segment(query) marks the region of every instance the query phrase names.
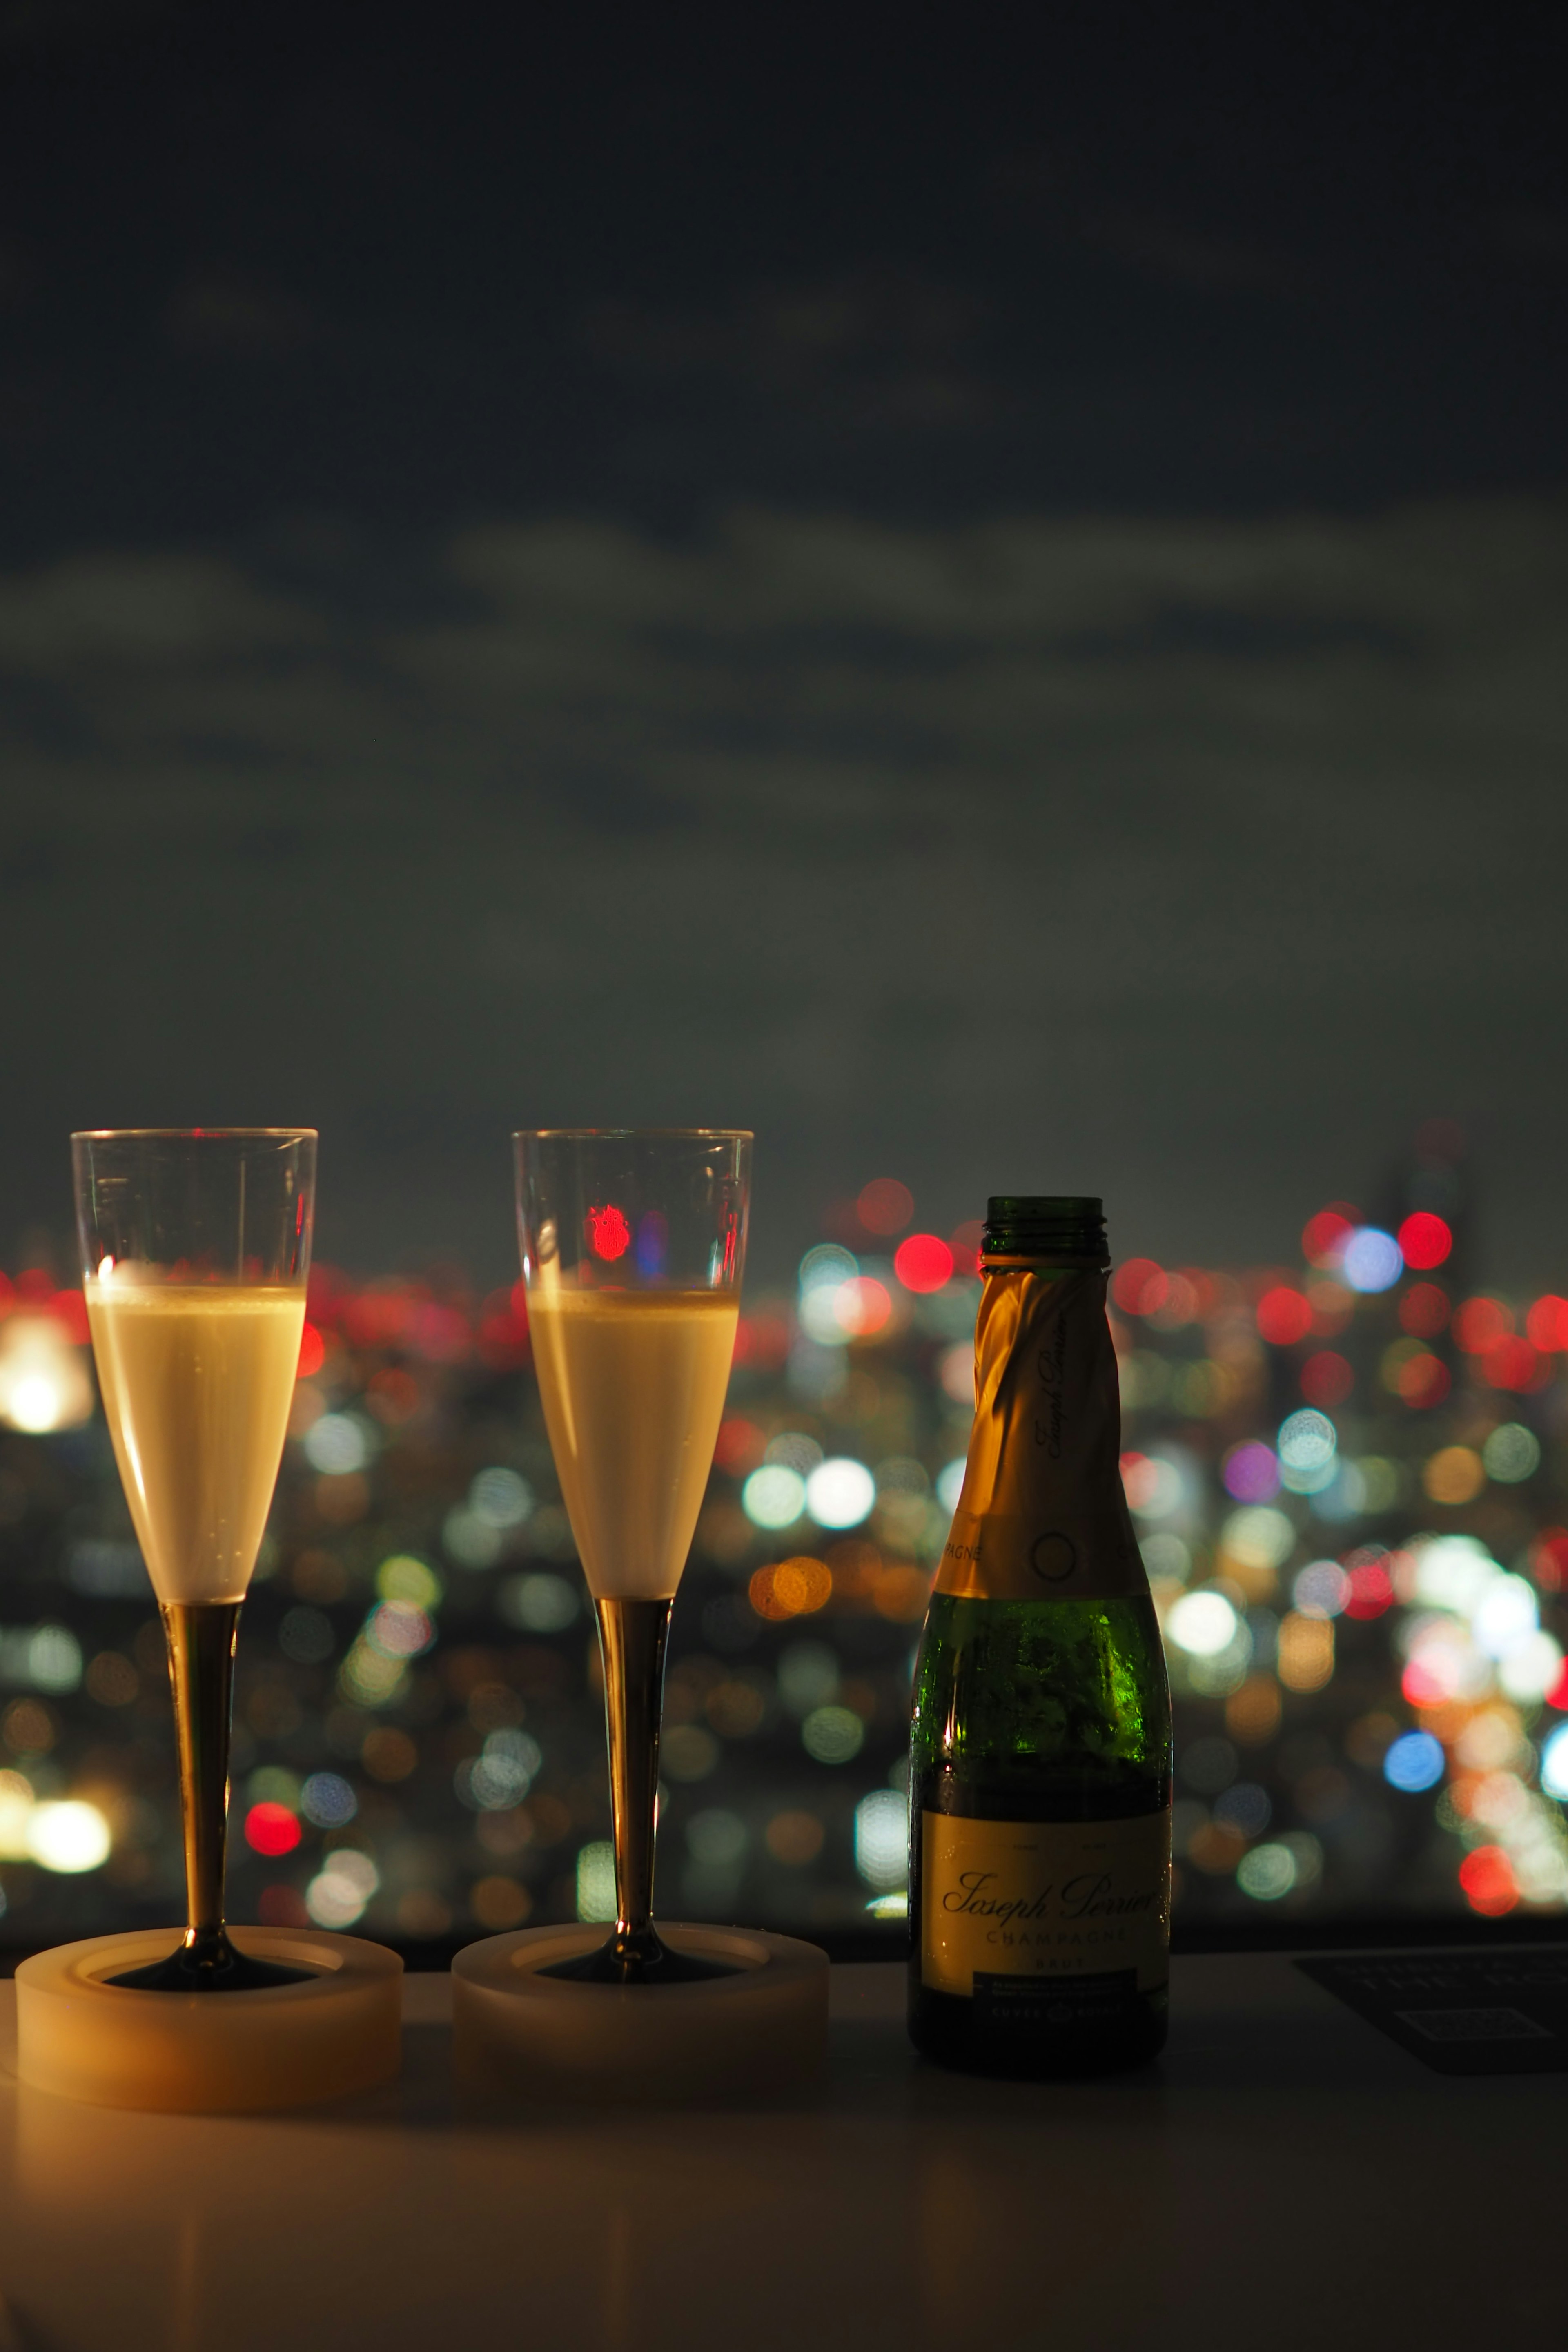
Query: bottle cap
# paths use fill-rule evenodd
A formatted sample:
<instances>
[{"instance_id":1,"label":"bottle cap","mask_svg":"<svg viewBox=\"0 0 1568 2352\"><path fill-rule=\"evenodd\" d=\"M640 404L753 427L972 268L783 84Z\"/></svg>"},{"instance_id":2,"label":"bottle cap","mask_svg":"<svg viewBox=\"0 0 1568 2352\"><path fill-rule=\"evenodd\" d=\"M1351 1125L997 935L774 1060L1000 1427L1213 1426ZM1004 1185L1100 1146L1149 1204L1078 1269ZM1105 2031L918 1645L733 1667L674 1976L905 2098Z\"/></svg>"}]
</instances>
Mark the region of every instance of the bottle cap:
<instances>
[{"instance_id":1,"label":"bottle cap","mask_svg":"<svg viewBox=\"0 0 1568 2352\"><path fill-rule=\"evenodd\" d=\"M982 1244L982 1259L1003 1257L1082 1261L1100 1265L1110 1264L1102 1202L1099 1196L990 1196Z\"/></svg>"}]
</instances>

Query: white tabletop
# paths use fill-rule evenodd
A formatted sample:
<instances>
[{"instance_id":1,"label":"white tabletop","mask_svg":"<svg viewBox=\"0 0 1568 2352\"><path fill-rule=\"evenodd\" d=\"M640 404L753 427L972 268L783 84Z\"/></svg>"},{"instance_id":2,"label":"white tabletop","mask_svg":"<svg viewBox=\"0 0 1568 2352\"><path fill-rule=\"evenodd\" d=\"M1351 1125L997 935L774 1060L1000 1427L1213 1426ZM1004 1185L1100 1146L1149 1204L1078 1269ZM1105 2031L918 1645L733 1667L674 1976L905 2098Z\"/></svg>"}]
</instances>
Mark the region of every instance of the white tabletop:
<instances>
[{"instance_id":1,"label":"white tabletop","mask_svg":"<svg viewBox=\"0 0 1568 2352\"><path fill-rule=\"evenodd\" d=\"M500 2118L455 2115L447 2072L449 1979L409 1978L405 2079L373 2101L266 2120L140 2116L86 2107L0 2081L0 2352L347 2352L480 2345L615 2352L734 2346L750 2352L920 2347L1092 2350L1125 2347L1476 2347L1528 2328L1552 2341L1563 2326L1562 2226L1568 2167L1568 2075L1451 2079L1430 2072L1277 1956L1179 1959L1170 2049L1157 2070L1087 2084L1039 2086L973 2081L916 2062L902 2032L903 1971L885 1965L835 1969L832 2063L822 2084L761 2109L663 2114L531 2113ZM0 2026L14 2035L13 1989L5 1984Z\"/></svg>"}]
</instances>

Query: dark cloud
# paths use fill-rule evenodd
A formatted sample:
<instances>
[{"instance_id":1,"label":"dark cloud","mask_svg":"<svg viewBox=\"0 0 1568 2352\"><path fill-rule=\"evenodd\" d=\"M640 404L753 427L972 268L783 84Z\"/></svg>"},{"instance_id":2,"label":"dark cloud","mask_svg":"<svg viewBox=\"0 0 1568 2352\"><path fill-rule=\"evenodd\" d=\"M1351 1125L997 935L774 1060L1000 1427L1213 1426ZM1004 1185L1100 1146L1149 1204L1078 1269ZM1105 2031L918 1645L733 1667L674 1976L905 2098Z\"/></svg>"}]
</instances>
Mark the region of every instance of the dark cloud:
<instances>
[{"instance_id":1,"label":"dark cloud","mask_svg":"<svg viewBox=\"0 0 1568 2352\"><path fill-rule=\"evenodd\" d=\"M1509 1255L1549 1255L1568 1118L1541 1076L1555 1053L1563 620L1568 619L1568 513L1506 501L1465 501L1350 521L1298 516L1233 524L1016 518L949 532L752 509L679 544L590 520L483 526L430 551L422 614L367 621L353 601L283 588L266 560L120 555L13 576L0 591L0 666L74 709L68 746L18 724L8 746L14 851L33 878L5 930L10 1001L52 1001L50 1029L13 1040L27 1099L48 1119L311 1115L330 1135L331 1246L353 1257L446 1246L504 1255L504 1129L539 1118L745 1118L760 1130L775 1255L805 1237L813 1201L890 1161L932 1213L956 1218L1000 1181L1101 1185L1143 1245L1267 1253L1317 1195L1363 1185L1418 1116L1447 1108L1478 1124L1509 1211ZM39 1170L23 1155L11 1213L36 1213Z\"/></svg>"}]
</instances>

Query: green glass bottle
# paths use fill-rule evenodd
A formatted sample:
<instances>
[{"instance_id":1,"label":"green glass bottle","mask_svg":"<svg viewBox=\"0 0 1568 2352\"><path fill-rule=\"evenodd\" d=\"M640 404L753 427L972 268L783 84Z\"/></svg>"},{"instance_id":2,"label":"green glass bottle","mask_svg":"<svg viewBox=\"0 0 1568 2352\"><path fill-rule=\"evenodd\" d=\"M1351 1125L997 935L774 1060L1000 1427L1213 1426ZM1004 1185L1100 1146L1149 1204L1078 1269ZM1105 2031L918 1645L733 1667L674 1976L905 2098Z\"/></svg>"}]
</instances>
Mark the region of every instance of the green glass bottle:
<instances>
[{"instance_id":1,"label":"green glass bottle","mask_svg":"<svg viewBox=\"0 0 1568 2352\"><path fill-rule=\"evenodd\" d=\"M963 1489L926 1621L915 1676L910 1776L910 2037L926 2056L969 2070L1028 2076L1089 2073L1152 2058L1165 2040L1169 1933L1171 1760L1169 1695L1160 1633L1121 1483L1118 1378L1104 1305L1108 1255L1098 1198L993 1197L984 1234L976 1340L976 1412Z\"/></svg>"}]
</instances>

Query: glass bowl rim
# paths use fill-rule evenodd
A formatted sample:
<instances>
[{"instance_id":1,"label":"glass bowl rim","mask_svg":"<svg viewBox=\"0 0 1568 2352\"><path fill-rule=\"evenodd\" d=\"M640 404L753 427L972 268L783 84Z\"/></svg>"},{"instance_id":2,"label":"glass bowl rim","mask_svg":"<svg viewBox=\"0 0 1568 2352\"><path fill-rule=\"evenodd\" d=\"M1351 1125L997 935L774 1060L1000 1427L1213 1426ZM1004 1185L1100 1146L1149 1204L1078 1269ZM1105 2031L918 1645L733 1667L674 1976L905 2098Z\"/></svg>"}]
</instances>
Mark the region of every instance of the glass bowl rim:
<instances>
[{"instance_id":1,"label":"glass bowl rim","mask_svg":"<svg viewBox=\"0 0 1568 2352\"><path fill-rule=\"evenodd\" d=\"M652 1140L754 1140L755 1131L743 1129L612 1126L600 1128L573 1127L512 1129L513 1142L533 1139L594 1140L622 1140L646 1139Z\"/></svg>"},{"instance_id":2,"label":"glass bowl rim","mask_svg":"<svg viewBox=\"0 0 1568 2352\"><path fill-rule=\"evenodd\" d=\"M70 1141L99 1141L144 1139L194 1141L197 1140L249 1139L300 1141L319 1140L320 1131L310 1127L202 1127L198 1128L145 1127L142 1128L106 1128L71 1131Z\"/></svg>"}]
</instances>

